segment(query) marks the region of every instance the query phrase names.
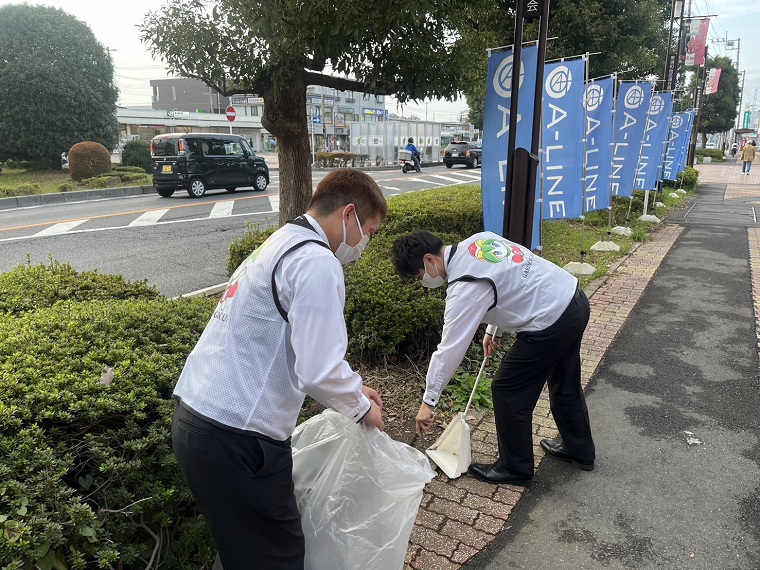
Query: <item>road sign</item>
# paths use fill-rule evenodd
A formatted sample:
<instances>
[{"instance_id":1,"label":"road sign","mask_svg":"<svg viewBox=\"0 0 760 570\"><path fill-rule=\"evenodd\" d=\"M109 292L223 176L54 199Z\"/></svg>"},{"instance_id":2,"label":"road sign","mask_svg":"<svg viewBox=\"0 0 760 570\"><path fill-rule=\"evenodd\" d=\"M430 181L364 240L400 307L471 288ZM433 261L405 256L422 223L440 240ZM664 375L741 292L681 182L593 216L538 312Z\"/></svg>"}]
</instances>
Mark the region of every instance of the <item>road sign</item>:
<instances>
[{"instance_id":1,"label":"road sign","mask_svg":"<svg viewBox=\"0 0 760 570\"><path fill-rule=\"evenodd\" d=\"M176 118L174 119L183 118L189 118L190 114L189 112L173 110L169 111L167 111L167 117L170 118Z\"/></svg>"},{"instance_id":2,"label":"road sign","mask_svg":"<svg viewBox=\"0 0 760 570\"><path fill-rule=\"evenodd\" d=\"M226 115L227 119L231 122L235 120L236 116L236 111L234 107L230 105L226 109Z\"/></svg>"}]
</instances>

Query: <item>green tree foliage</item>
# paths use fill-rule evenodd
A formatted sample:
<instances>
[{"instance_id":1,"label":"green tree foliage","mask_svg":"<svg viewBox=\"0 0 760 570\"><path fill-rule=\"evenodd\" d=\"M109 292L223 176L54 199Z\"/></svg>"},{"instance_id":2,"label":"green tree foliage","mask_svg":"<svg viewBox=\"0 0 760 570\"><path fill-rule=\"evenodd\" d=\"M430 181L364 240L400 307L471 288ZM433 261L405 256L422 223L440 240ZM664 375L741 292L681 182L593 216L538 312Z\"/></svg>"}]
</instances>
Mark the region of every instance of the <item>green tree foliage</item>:
<instances>
[{"instance_id":1,"label":"green tree foliage","mask_svg":"<svg viewBox=\"0 0 760 570\"><path fill-rule=\"evenodd\" d=\"M735 123L740 91L738 72L729 57L708 57L707 69L716 68L722 69L717 92L709 95L704 96L700 112L699 125L699 131L703 137L703 144L706 140L706 135L721 132L729 131Z\"/></svg>"},{"instance_id":2,"label":"green tree foliage","mask_svg":"<svg viewBox=\"0 0 760 570\"><path fill-rule=\"evenodd\" d=\"M672 3L668 0L551 0L548 35L552 38L547 44L547 59L552 59L590 53L589 76L594 77L625 71L621 78L640 79L652 74L662 75L664 71L668 20ZM471 110L470 121L477 126L482 123L487 71L487 49L513 44L514 35L514 2L493 2L489 0L468 1L456 17L455 23L464 38L458 43L467 54L471 64L468 68L464 91ZM531 23L524 27L524 41L536 40L538 34L538 23Z\"/></svg>"},{"instance_id":3,"label":"green tree foliage","mask_svg":"<svg viewBox=\"0 0 760 570\"><path fill-rule=\"evenodd\" d=\"M280 221L300 215L306 208L312 192L310 167L309 132L305 114L307 85L321 85L341 90L394 94L402 101L455 96L461 88L460 67L467 63L453 57L458 39L448 16L459 9L460 3L453 0L419 0L381 5L360 0L314 0L307 2L288 0L189 0L168 5L147 15L141 29L143 41L178 75L200 79L224 94L257 93L265 99L263 126L277 137L280 167L281 200ZM327 74L328 66L341 77Z\"/></svg>"},{"instance_id":4,"label":"green tree foliage","mask_svg":"<svg viewBox=\"0 0 760 570\"><path fill-rule=\"evenodd\" d=\"M113 80L113 66L109 53L96 39L87 25L59 9L21 4L0 6L0 161L10 158L25 159L40 167L60 168L60 155L76 143L88 140L98 142L112 149L118 141L118 125L115 115L117 92Z\"/></svg>"},{"instance_id":5,"label":"green tree foliage","mask_svg":"<svg viewBox=\"0 0 760 570\"><path fill-rule=\"evenodd\" d=\"M122 153L122 165L129 166L140 167L146 172L151 172L151 168L152 162L150 150L150 143L143 141L130 141L125 144Z\"/></svg>"}]
</instances>

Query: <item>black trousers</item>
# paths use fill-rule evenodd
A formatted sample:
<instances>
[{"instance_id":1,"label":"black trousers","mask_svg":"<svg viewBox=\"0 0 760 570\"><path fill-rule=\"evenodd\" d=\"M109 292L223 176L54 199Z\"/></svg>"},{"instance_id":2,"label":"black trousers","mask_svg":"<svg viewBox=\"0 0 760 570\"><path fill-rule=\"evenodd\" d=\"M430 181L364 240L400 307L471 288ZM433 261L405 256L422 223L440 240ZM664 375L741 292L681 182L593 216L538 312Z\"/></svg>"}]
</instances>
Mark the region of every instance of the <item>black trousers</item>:
<instances>
[{"instance_id":1,"label":"black trousers","mask_svg":"<svg viewBox=\"0 0 760 570\"><path fill-rule=\"evenodd\" d=\"M172 426L172 442L178 462L215 541L224 570L304 570L304 539L300 516L293 491L291 441L281 442L255 434L244 434L222 428L204 419L179 403L175 410Z\"/></svg>"},{"instance_id":2,"label":"black trousers","mask_svg":"<svg viewBox=\"0 0 760 570\"><path fill-rule=\"evenodd\" d=\"M492 388L500 461L512 474L531 478L534 472L534 462L532 432L532 414L544 385L548 381L551 410L568 453L581 462L592 463L596 456L585 399L581 386L581 371L580 348L583 333L589 320L590 310L588 300L579 287L564 313L553 325L541 331L518 333L515 342L503 358L492 384Z\"/></svg>"}]
</instances>

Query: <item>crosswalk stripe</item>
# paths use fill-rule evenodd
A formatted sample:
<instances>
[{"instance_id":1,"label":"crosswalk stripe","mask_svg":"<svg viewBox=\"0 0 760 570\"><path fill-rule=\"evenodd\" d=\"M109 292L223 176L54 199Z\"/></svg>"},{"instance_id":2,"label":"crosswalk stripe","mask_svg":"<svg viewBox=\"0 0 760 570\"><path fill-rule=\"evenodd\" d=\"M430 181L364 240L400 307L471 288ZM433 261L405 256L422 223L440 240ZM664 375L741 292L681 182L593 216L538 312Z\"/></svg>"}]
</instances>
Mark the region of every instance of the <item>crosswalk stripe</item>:
<instances>
[{"instance_id":1,"label":"crosswalk stripe","mask_svg":"<svg viewBox=\"0 0 760 570\"><path fill-rule=\"evenodd\" d=\"M275 196L268 196L269 204L270 202L271 211L275 212L279 212L280 202L279 195Z\"/></svg>"},{"instance_id":2,"label":"crosswalk stripe","mask_svg":"<svg viewBox=\"0 0 760 570\"><path fill-rule=\"evenodd\" d=\"M160 218L170 210L168 209L163 209L159 210L155 210L146 212L141 215L130 223L127 225L131 227L136 226L154 225L153 224L157 223Z\"/></svg>"},{"instance_id":3,"label":"crosswalk stripe","mask_svg":"<svg viewBox=\"0 0 760 570\"><path fill-rule=\"evenodd\" d=\"M428 184L433 184L439 186L445 186L444 184L437 182L425 179L426 178L415 178L414 180L416 181L430 183Z\"/></svg>"},{"instance_id":4,"label":"crosswalk stripe","mask_svg":"<svg viewBox=\"0 0 760 570\"><path fill-rule=\"evenodd\" d=\"M210 218L217 218L226 217L231 215L234 207L234 201L215 202L213 209L209 215Z\"/></svg>"},{"instance_id":5,"label":"crosswalk stripe","mask_svg":"<svg viewBox=\"0 0 760 570\"><path fill-rule=\"evenodd\" d=\"M456 175L457 176L462 176L468 178L477 180L481 180L481 176L477 175L475 175L463 172L457 172L455 173L451 173L452 176Z\"/></svg>"},{"instance_id":6,"label":"crosswalk stripe","mask_svg":"<svg viewBox=\"0 0 760 570\"><path fill-rule=\"evenodd\" d=\"M84 220L80 220L58 223L53 225L41 231L34 234L34 236L49 236L63 234L89 220L86 219L82 219Z\"/></svg>"},{"instance_id":7,"label":"crosswalk stripe","mask_svg":"<svg viewBox=\"0 0 760 570\"><path fill-rule=\"evenodd\" d=\"M445 176L439 175L432 175L433 177L452 182L459 183L464 182L460 179L453 178Z\"/></svg>"}]
</instances>

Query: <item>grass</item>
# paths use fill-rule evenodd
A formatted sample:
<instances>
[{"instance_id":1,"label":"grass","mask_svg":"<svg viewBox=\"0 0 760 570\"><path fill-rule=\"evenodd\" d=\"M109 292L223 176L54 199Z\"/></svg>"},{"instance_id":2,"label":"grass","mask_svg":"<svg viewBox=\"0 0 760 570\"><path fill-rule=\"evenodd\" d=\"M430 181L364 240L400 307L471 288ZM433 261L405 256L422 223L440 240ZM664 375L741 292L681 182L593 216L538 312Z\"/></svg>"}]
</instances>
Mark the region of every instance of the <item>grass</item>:
<instances>
[{"instance_id":1,"label":"grass","mask_svg":"<svg viewBox=\"0 0 760 570\"><path fill-rule=\"evenodd\" d=\"M56 171L52 170L42 171L31 171L20 169L4 169L0 175L0 187L14 189L20 185L31 184L39 184L39 193L51 193L58 192L58 187L64 183L71 182L71 179L67 171L62 170Z\"/></svg>"},{"instance_id":2,"label":"grass","mask_svg":"<svg viewBox=\"0 0 760 570\"><path fill-rule=\"evenodd\" d=\"M108 181L105 187L101 180L93 179L76 182L72 180L67 170L33 170L4 168L0 174L0 197L4 195L11 196L29 194L42 194L108 187L126 187L152 184L151 176L146 173L142 179L132 179L134 176L125 180L114 179ZM103 175L116 177L129 174L120 172L113 172Z\"/></svg>"}]
</instances>

